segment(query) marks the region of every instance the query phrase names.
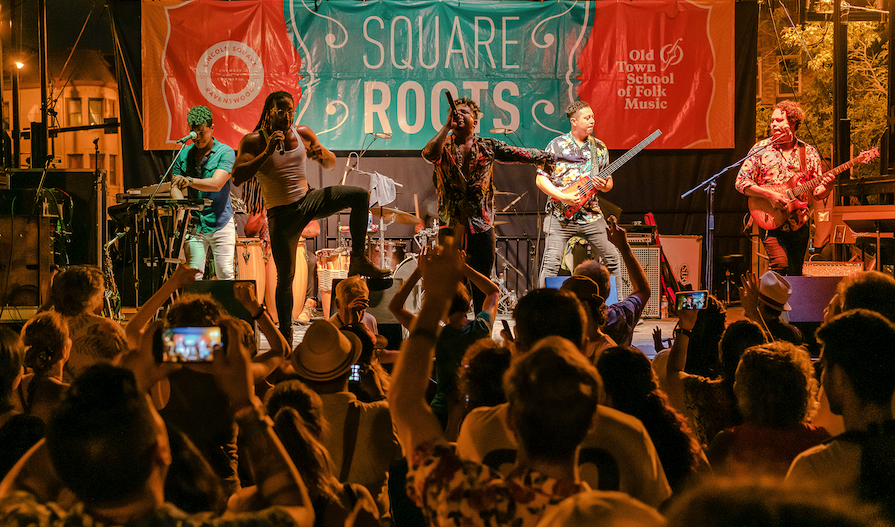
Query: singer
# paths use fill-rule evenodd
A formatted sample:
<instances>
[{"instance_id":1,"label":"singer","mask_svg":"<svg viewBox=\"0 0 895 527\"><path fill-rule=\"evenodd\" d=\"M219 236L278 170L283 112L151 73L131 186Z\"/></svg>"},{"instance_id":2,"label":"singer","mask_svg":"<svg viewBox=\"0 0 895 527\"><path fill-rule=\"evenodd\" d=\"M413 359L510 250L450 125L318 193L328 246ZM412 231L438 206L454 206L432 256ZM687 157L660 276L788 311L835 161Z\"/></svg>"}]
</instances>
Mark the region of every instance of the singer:
<instances>
[{"instance_id":1,"label":"singer","mask_svg":"<svg viewBox=\"0 0 895 527\"><path fill-rule=\"evenodd\" d=\"M539 150L514 147L493 138L481 138L474 132L481 114L478 105L471 99L463 98L457 100L441 130L428 142L421 155L434 166L433 179L438 196L438 208L441 223L445 226L442 232L449 232L458 223L466 227L466 238L463 243L469 259L469 266L485 276L490 276L495 254L493 169L493 162L533 164L544 170L551 170L558 159L573 162L582 160L560 154L556 155ZM477 288L472 288L475 312L481 311L486 295Z\"/></svg>"},{"instance_id":2,"label":"singer","mask_svg":"<svg viewBox=\"0 0 895 527\"><path fill-rule=\"evenodd\" d=\"M771 136L756 143L750 151L750 155L742 165L735 182L736 189L747 196L761 198L771 207L789 211L788 220L772 229L760 229L760 235L770 261L770 269L784 275L801 275L810 235L807 208L788 198L785 193L787 189L820 175L822 171L820 156L815 148L797 139L795 134L804 118L804 111L796 102L785 100L777 104L772 114L770 126ZM804 197L804 205L814 200L827 198L833 186L820 185L814 189L813 195Z\"/></svg>"},{"instance_id":3,"label":"singer","mask_svg":"<svg viewBox=\"0 0 895 527\"><path fill-rule=\"evenodd\" d=\"M578 100L567 106L566 114L570 121L570 132L553 139L546 148L546 152L584 157L584 163L558 163L551 174L539 169L536 181L537 187L550 197L546 206L547 217L544 224L545 248L539 278L539 285L544 288L546 278L557 275L566 246L570 238L577 235L586 239L596 253L594 259L600 258L611 275L618 276L620 256L618 250L609 240L607 234L607 223L601 210L596 195L581 206L569 220L563 214L566 205L576 206L587 197L562 191L584 176L590 177L600 192L607 192L613 188L613 179L611 175L601 178L598 172L609 164L609 153L605 144L591 135L594 127L594 113L587 102Z\"/></svg>"},{"instance_id":4,"label":"singer","mask_svg":"<svg viewBox=\"0 0 895 527\"><path fill-rule=\"evenodd\" d=\"M349 275L363 275L375 278L387 276L388 272L376 268L366 255L365 248L369 200L369 192L359 187L337 186L315 189L309 187L306 175L306 159L312 159L328 170L335 166L336 156L321 145L315 133L307 126L293 124L295 112L293 96L284 90L269 94L255 131L244 136L240 143L233 171L234 180L237 186L255 178L260 186L269 223L270 246L277 272L276 304L280 330L288 341L292 342L293 281L295 272L295 259L298 240L303 229L310 221L335 214L346 208L351 208L349 223L352 245Z\"/></svg>"},{"instance_id":5,"label":"singer","mask_svg":"<svg viewBox=\"0 0 895 527\"><path fill-rule=\"evenodd\" d=\"M230 197L230 178L236 154L231 147L216 140L213 136L214 125L211 111L206 106L194 106L188 111L187 122L191 131L192 143L181 150L172 168L172 186L187 192L190 198L207 199L212 203L200 210L191 210L192 218L186 238L186 254L189 267L198 270L198 280L204 276L207 250L211 248L215 263L215 274L219 280L234 280L234 257L236 241L236 229Z\"/></svg>"}]
</instances>

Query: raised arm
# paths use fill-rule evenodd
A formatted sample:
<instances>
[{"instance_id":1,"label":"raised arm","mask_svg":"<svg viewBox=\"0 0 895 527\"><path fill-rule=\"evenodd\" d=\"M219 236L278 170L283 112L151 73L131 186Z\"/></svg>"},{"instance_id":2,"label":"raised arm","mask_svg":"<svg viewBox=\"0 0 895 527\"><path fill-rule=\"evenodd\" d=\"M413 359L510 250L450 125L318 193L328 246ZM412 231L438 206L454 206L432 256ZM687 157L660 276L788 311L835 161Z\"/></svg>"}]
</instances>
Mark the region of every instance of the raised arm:
<instances>
[{"instance_id":1,"label":"raised arm","mask_svg":"<svg viewBox=\"0 0 895 527\"><path fill-rule=\"evenodd\" d=\"M640 263L634 255L632 250L628 244L626 237L625 230L619 227L615 221L610 221L607 230L607 234L610 241L618 249L626 267L632 286L632 292L630 296L636 296L641 300L642 305L646 305L651 295L651 290L648 279Z\"/></svg>"},{"instance_id":2,"label":"raised arm","mask_svg":"<svg viewBox=\"0 0 895 527\"><path fill-rule=\"evenodd\" d=\"M483 274L477 271L467 264L464 264L463 271L464 276L470 280L474 286L486 295L482 310L489 312L492 325L496 318L500 291L498 286ZM465 262L465 253L462 253L463 259Z\"/></svg>"},{"instance_id":3,"label":"raised arm","mask_svg":"<svg viewBox=\"0 0 895 527\"><path fill-rule=\"evenodd\" d=\"M422 157L433 163L439 159L443 152L444 146L447 140L449 133L455 125L454 119L455 117L454 112L451 110L445 123L439 131L427 144L422 151Z\"/></svg>"},{"instance_id":4,"label":"raised arm","mask_svg":"<svg viewBox=\"0 0 895 527\"><path fill-rule=\"evenodd\" d=\"M144 303L128 323L125 329L129 347L133 350L140 345L143 331L169 298L178 290L194 282L198 271L182 263L153 295Z\"/></svg>"},{"instance_id":5,"label":"raised arm","mask_svg":"<svg viewBox=\"0 0 895 527\"><path fill-rule=\"evenodd\" d=\"M253 358L251 368L254 384L266 379L287 358L291 350L291 345L277 328L267 310L256 298L254 285L247 282L238 282L233 285L234 296L249 312L253 319L257 321L260 330L268 340L270 346L270 350Z\"/></svg>"},{"instance_id":6,"label":"raised arm","mask_svg":"<svg viewBox=\"0 0 895 527\"><path fill-rule=\"evenodd\" d=\"M422 276L422 265L418 265L411 275L402 285L393 297L388 306L389 311L392 313L401 325L409 330L416 318L413 314L404 307L408 297L413 288ZM422 258L426 258L424 253L419 263L422 264Z\"/></svg>"},{"instance_id":7,"label":"raised arm","mask_svg":"<svg viewBox=\"0 0 895 527\"><path fill-rule=\"evenodd\" d=\"M277 139L281 140L285 137L282 131L275 131L267 137L266 142L260 132L253 132L244 136L239 145L232 173L234 184L238 186L252 178L264 163L275 151Z\"/></svg>"},{"instance_id":8,"label":"raised arm","mask_svg":"<svg viewBox=\"0 0 895 527\"><path fill-rule=\"evenodd\" d=\"M296 129L306 148L308 157L316 161L326 169L330 169L334 167L336 162L336 156L329 150L322 146L314 132L308 126L300 125Z\"/></svg>"},{"instance_id":9,"label":"raised arm","mask_svg":"<svg viewBox=\"0 0 895 527\"><path fill-rule=\"evenodd\" d=\"M690 342L690 333L695 325L698 310L681 310L677 312L679 319L680 332L676 337L670 350L666 366L666 388L671 404L680 411L686 411L683 382L684 370L687 358L688 347Z\"/></svg>"},{"instance_id":10,"label":"raised arm","mask_svg":"<svg viewBox=\"0 0 895 527\"><path fill-rule=\"evenodd\" d=\"M425 396L432 365L435 342L440 328L439 323L445 316L456 291L457 284L462 276L463 262L454 245L458 229L453 237L448 237L443 246L425 256L427 260L423 277L427 286L422 307L408 338L404 342L394 372L388 396L389 407L398 437L406 452L414 452L419 445L429 442L445 440L439 421L427 403Z\"/></svg>"}]
</instances>

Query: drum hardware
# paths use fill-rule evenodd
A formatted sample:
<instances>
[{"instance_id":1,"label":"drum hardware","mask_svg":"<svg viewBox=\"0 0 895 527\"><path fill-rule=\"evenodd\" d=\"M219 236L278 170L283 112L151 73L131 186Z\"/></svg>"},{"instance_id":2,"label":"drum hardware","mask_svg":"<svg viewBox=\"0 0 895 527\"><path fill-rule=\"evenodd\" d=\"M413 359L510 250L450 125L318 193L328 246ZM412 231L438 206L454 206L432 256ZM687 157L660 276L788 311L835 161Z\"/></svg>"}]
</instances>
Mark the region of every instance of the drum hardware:
<instances>
[{"instance_id":1,"label":"drum hardware","mask_svg":"<svg viewBox=\"0 0 895 527\"><path fill-rule=\"evenodd\" d=\"M495 189L493 192L494 195L507 195L518 196L518 193L501 191Z\"/></svg>"}]
</instances>

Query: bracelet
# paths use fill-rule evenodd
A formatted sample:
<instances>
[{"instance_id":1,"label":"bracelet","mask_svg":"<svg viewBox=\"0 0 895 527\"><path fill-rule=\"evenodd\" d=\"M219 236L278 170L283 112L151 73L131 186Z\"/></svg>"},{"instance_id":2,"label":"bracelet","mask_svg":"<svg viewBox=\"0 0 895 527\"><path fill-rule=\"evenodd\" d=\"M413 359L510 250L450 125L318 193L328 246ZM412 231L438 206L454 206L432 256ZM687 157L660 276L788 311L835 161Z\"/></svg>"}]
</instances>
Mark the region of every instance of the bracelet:
<instances>
[{"instance_id":1,"label":"bracelet","mask_svg":"<svg viewBox=\"0 0 895 527\"><path fill-rule=\"evenodd\" d=\"M187 187L191 186L193 182L194 178L190 176L187 176Z\"/></svg>"},{"instance_id":2,"label":"bracelet","mask_svg":"<svg viewBox=\"0 0 895 527\"><path fill-rule=\"evenodd\" d=\"M414 328L410 333L408 338L417 337L421 338L425 338L432 341L436 341L438 336L436 332L427 329L421 328Z\"/></svg>"},{"instance_id":3,"label":"bracelet","mask_svg":"<svg viewBox=\"0 0 895 527\"><path fill-rule=\"evenodd\" d=\"M260 319L265 313L267 309L263 306L261 306L261 309L257 315L252 315L252 319L256 321Z\"/></svg>"},{"instance_id":4,"label":"bracelet","mask_svg":"<svg viewBox=\"0 0 895 527\"><path fill-rule=\"evenodd\" d=\"M692 331L687 329L681 328L680 333L680 334L688 337L689 338L693 337L692 336Z\"/></svg>"}]
</instances>

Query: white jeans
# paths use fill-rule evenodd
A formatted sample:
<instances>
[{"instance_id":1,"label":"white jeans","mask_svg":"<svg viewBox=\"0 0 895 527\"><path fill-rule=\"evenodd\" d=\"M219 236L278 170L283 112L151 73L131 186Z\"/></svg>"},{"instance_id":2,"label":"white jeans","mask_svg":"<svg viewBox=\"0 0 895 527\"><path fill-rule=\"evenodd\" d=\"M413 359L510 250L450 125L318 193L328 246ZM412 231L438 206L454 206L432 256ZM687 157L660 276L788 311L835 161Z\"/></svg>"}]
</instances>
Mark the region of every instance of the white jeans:
<instances>
[{"instance_id":1,"label":"white jeans","mask_svg":"<svg viewBox=\"0 0 895 527\"><path fill-rule=\"evenodd\" d=\"M189 266L200 271L197 279L201 279L205 271L206 253L210 246L214 257L216 277L220 280L231 280L235 279L234 268L234 261L236 238L236 228L234 218L231 218L229 222L220 229L212 233L206 234L191 233L187 235L186 244L186 253Z\"/></svg>"}]
</instances>

